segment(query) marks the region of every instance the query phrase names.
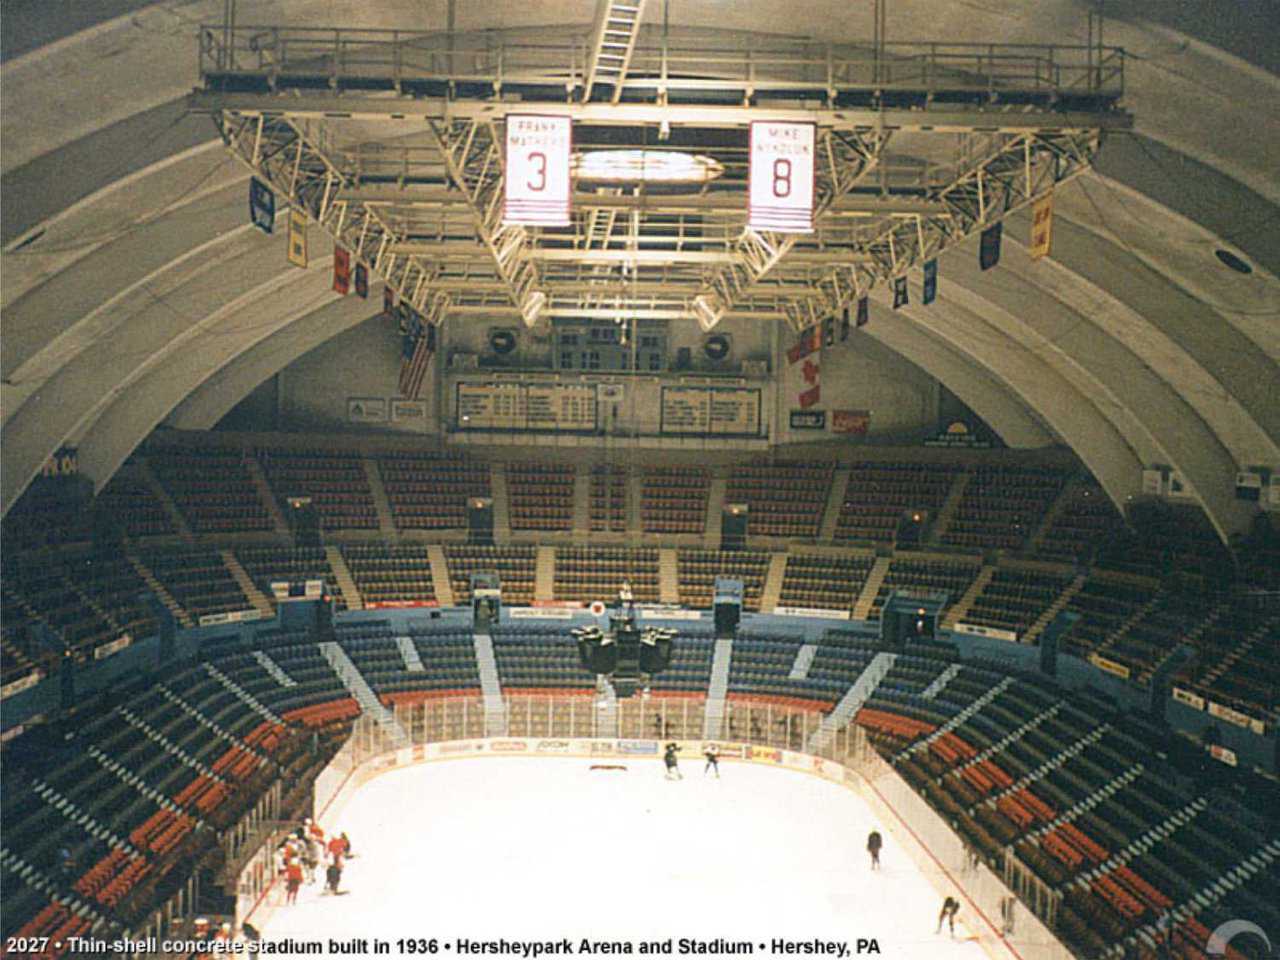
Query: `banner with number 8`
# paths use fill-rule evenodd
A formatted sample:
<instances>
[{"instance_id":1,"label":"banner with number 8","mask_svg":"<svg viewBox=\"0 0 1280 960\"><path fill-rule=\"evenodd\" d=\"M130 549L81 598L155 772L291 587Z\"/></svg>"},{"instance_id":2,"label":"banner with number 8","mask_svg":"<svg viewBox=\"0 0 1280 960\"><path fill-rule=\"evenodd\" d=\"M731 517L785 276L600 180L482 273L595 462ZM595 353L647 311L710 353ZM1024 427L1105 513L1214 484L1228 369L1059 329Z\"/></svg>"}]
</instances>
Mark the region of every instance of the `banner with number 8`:
<instances>
[{"instance_id":1,"label":"banner with number 8","mask_svg":"<svg viewBox=\"0 0 1280 960\"><path fill-rule=\"evenodd\" d=\"M753 229L787 233L813 233L813 211L815 179L816 124L808 122L753 121L750 126L749 169L749 207L748 226Z\"/></svg>"},{"instance_id":2,"label":"banner with number 8","mask_svg":"<svg viewBox=\"0 0 1280 960\"><path fill-rule=\"evenodd\" d=\"M570 222L570 184L571 120L567 117L509 114L506 118L506 157L503 223L550 226L567 226Z\"/></svg>"}]
</instances>

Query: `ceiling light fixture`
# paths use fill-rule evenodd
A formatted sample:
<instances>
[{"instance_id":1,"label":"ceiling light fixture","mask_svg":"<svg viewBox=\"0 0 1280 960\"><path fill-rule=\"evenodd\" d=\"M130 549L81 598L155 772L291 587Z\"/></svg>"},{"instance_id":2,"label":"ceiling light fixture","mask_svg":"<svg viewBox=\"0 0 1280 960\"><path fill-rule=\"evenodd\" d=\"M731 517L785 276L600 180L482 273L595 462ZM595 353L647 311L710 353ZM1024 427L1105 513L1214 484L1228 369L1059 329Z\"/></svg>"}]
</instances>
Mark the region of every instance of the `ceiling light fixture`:
<instances>
[{"instance_id":1,"label":"ceiling light fixture","mask_svg":"<svg viewBox=\"0 0 1280 960\"><path fill-rule=\"evenodd\" d=\"M576 154L573 161L573 172L579 180L600 182L703 183L719 178L724 172L723 164L711 157L666 150L628 149L624 150L593 150Z\"/></svg>"}]
</instances>

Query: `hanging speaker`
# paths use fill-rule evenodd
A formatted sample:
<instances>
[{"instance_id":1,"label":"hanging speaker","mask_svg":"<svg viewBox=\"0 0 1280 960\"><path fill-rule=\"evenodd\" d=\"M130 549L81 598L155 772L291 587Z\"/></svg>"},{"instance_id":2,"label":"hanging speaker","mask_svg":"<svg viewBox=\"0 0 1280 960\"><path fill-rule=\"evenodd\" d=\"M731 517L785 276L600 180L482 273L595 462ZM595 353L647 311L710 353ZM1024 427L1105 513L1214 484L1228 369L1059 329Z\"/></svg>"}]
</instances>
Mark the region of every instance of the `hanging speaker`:
<instances>
[{"instance_id":1,"label":"hanging speaker","mask_svg":"<svg viewBox=\"0 0 1280 960\"><path fill-rule=\"evenodd\" d=\"M703 345L704 354L711 360L717 362L725 360L731 351L731 340L726 334L713 334L704 338Z\"/></svg>"},{"instance_id":2,"label":"hanging speaker","mask_svg":"<svg viewBox=\"0 0 1280 960\"><path fill-rule=\"evenodd\" d=\"M489 331L489 346L493 353L499 356L504 356L511 353L515 348L517 344L516 334L513 330L505 328L500 328Z\"/></svg>"}]
</instances>

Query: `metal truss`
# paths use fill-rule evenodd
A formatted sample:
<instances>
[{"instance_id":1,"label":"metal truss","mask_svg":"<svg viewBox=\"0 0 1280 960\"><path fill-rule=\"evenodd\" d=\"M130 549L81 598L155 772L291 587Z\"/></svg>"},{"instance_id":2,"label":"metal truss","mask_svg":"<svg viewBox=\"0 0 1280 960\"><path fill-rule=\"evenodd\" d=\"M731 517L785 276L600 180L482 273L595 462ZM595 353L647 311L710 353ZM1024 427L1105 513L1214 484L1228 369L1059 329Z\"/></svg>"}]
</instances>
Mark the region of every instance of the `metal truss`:
<instances>
[{"instance_id":1,"label":"metal truss","mask_svg":"<svg viewBox=\"0 0 1280 960\"><path fill-rule=\"evenodd\" d=\"M288 118L272 118L261 116L230 121L219 117L219 127L229 150L291 207L298 210L327 232L336 244L348 250L354 261L365 265L433 324L441 323L451 304L449 297L431 289L429 282L437 276L440 267L419 256L399 254L392 250L407 238L392 227L386 216L375 207L338 199L340 190L350 179L330 158L322 130L310 134L304 124Z\"/></svg>"},{"instance_id":2,"label":"metal truss","mask_svg":"<svg viewBox=\"0 0 1280 960\"><path fill-rule=\"evenodd\" d=\"M638 25L642 0L600 0L598 25L568 52L512 34L407 35L360 31L362 59L351 59L345 31L284 28L220 29L201 37L201 88L189 98L190 108L213 115L231 152L271 187L434 323L449 315L520 315L530 326L547 313L566 316L694 318L707 330L725 316L783 320L797 330L835 314L879 283L891 282L1088 168L1106 131L1131 127L1133 118L1116 107L1123 90L1123 53L1100 48L932 46L877 53L773 37L698 35L658 46ZM507 112L536 105L539 112L568 116L600 144L645 147L679 127L684 148L710 152L736 173L689 192L581 184L573 197L574 221L568 229L504 225L503 125ZM745 142L730 134L754 120L808 120L818 125L814 232L803 236L746 229ZM603 26L621 1L636 9L612 32ZM625 52L619 71L602 66L603 49Z\"/></svg>"},{"instance_id":3,"label":"metal truss","mask_svg":"<svg viewBox=\"0 0 1280 960\"><path fill-rule=\"evenodd\" d=\"M970 136L969 151L972 158L951 181L930 191L930 198L946 207L946 216L906 215L884 218L865 227L856 242L866 259L827 271L813 280L813 296L797 302L802 314L792 323L802 328L837 313L877 284L889 282L1034 201L1088 169L1100 143L1098 131L1022 135L986 134Z\"/></svg>"},{"instance_id":4,"label":"metal truss","mask_svg":"<svg viewBox=\"0 0 1280 960\"><path fill-rule=\"evenodd\" d=\"M704 289L694 298L692 313L704 330L710 330L747 293L795 247L800 235L758 231L747 227L736 244L736 260L710 276ZM870 130L848 133L824 130L819 133L816 144L817 166L813 217L816 222L823 217L836 199L852 190L878 163L889 136L881 130Z\"/></svg>"},{"instance_id":5,"label":"metal truss","mask_svg":"<svg viewBox=\"0 0 1280 960\"><path fill-rule=\"evenodd\" d=\"M538 289L539 277L537 263L525 255L530 246L530 233L524 226L503 223L504 170L502 145L494 124L488 121L464 120L451 122L431 122L427 125L442 155L451 181L464 197L474 216L477 234L492 256L498 275L507 286L511 301L520 311L526 325L534 326L547 300L546 292Z\"/></svg>"}]
</instances>

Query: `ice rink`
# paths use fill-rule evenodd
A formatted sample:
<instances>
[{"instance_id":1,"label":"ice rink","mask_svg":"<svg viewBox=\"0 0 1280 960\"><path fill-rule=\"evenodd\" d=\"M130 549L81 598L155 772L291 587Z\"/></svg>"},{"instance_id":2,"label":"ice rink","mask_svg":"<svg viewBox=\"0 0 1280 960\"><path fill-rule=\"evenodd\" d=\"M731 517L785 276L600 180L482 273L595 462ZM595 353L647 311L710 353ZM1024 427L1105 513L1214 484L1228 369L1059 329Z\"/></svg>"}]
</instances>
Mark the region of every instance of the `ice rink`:
<instances>
[{"instance_id":1,"label":"ice rink","mask_svg":"<svg viewBox=\"0 0 1280 960\"><path fill-rule=\"evenodd\" d=\"M904 960L984 958L986 953L960 922L954 938L934 933L941 897L854 792L807 774L722 760L721 779L703 775L702 762L682 761L683 781L668 782L657 759L622 759L626 772L591 771L587 759L486 758L433 763L388 772L362 787L326 827L348 832L355 856L346 863L340 897L304 885L297 905L276 910L261 930L268 939L380 938L393 943L400 938L438 938L441 956L454 956L456 940L581 940L629 941L638 954L641 941L676 940L683 938L752 943L754 956L771 956L773 939L844 942L854 957L858 938L877 940L880 956ZM864 845L873 827L884 835L881 872L871 873Z\"/></svg>"}]
</instances>

